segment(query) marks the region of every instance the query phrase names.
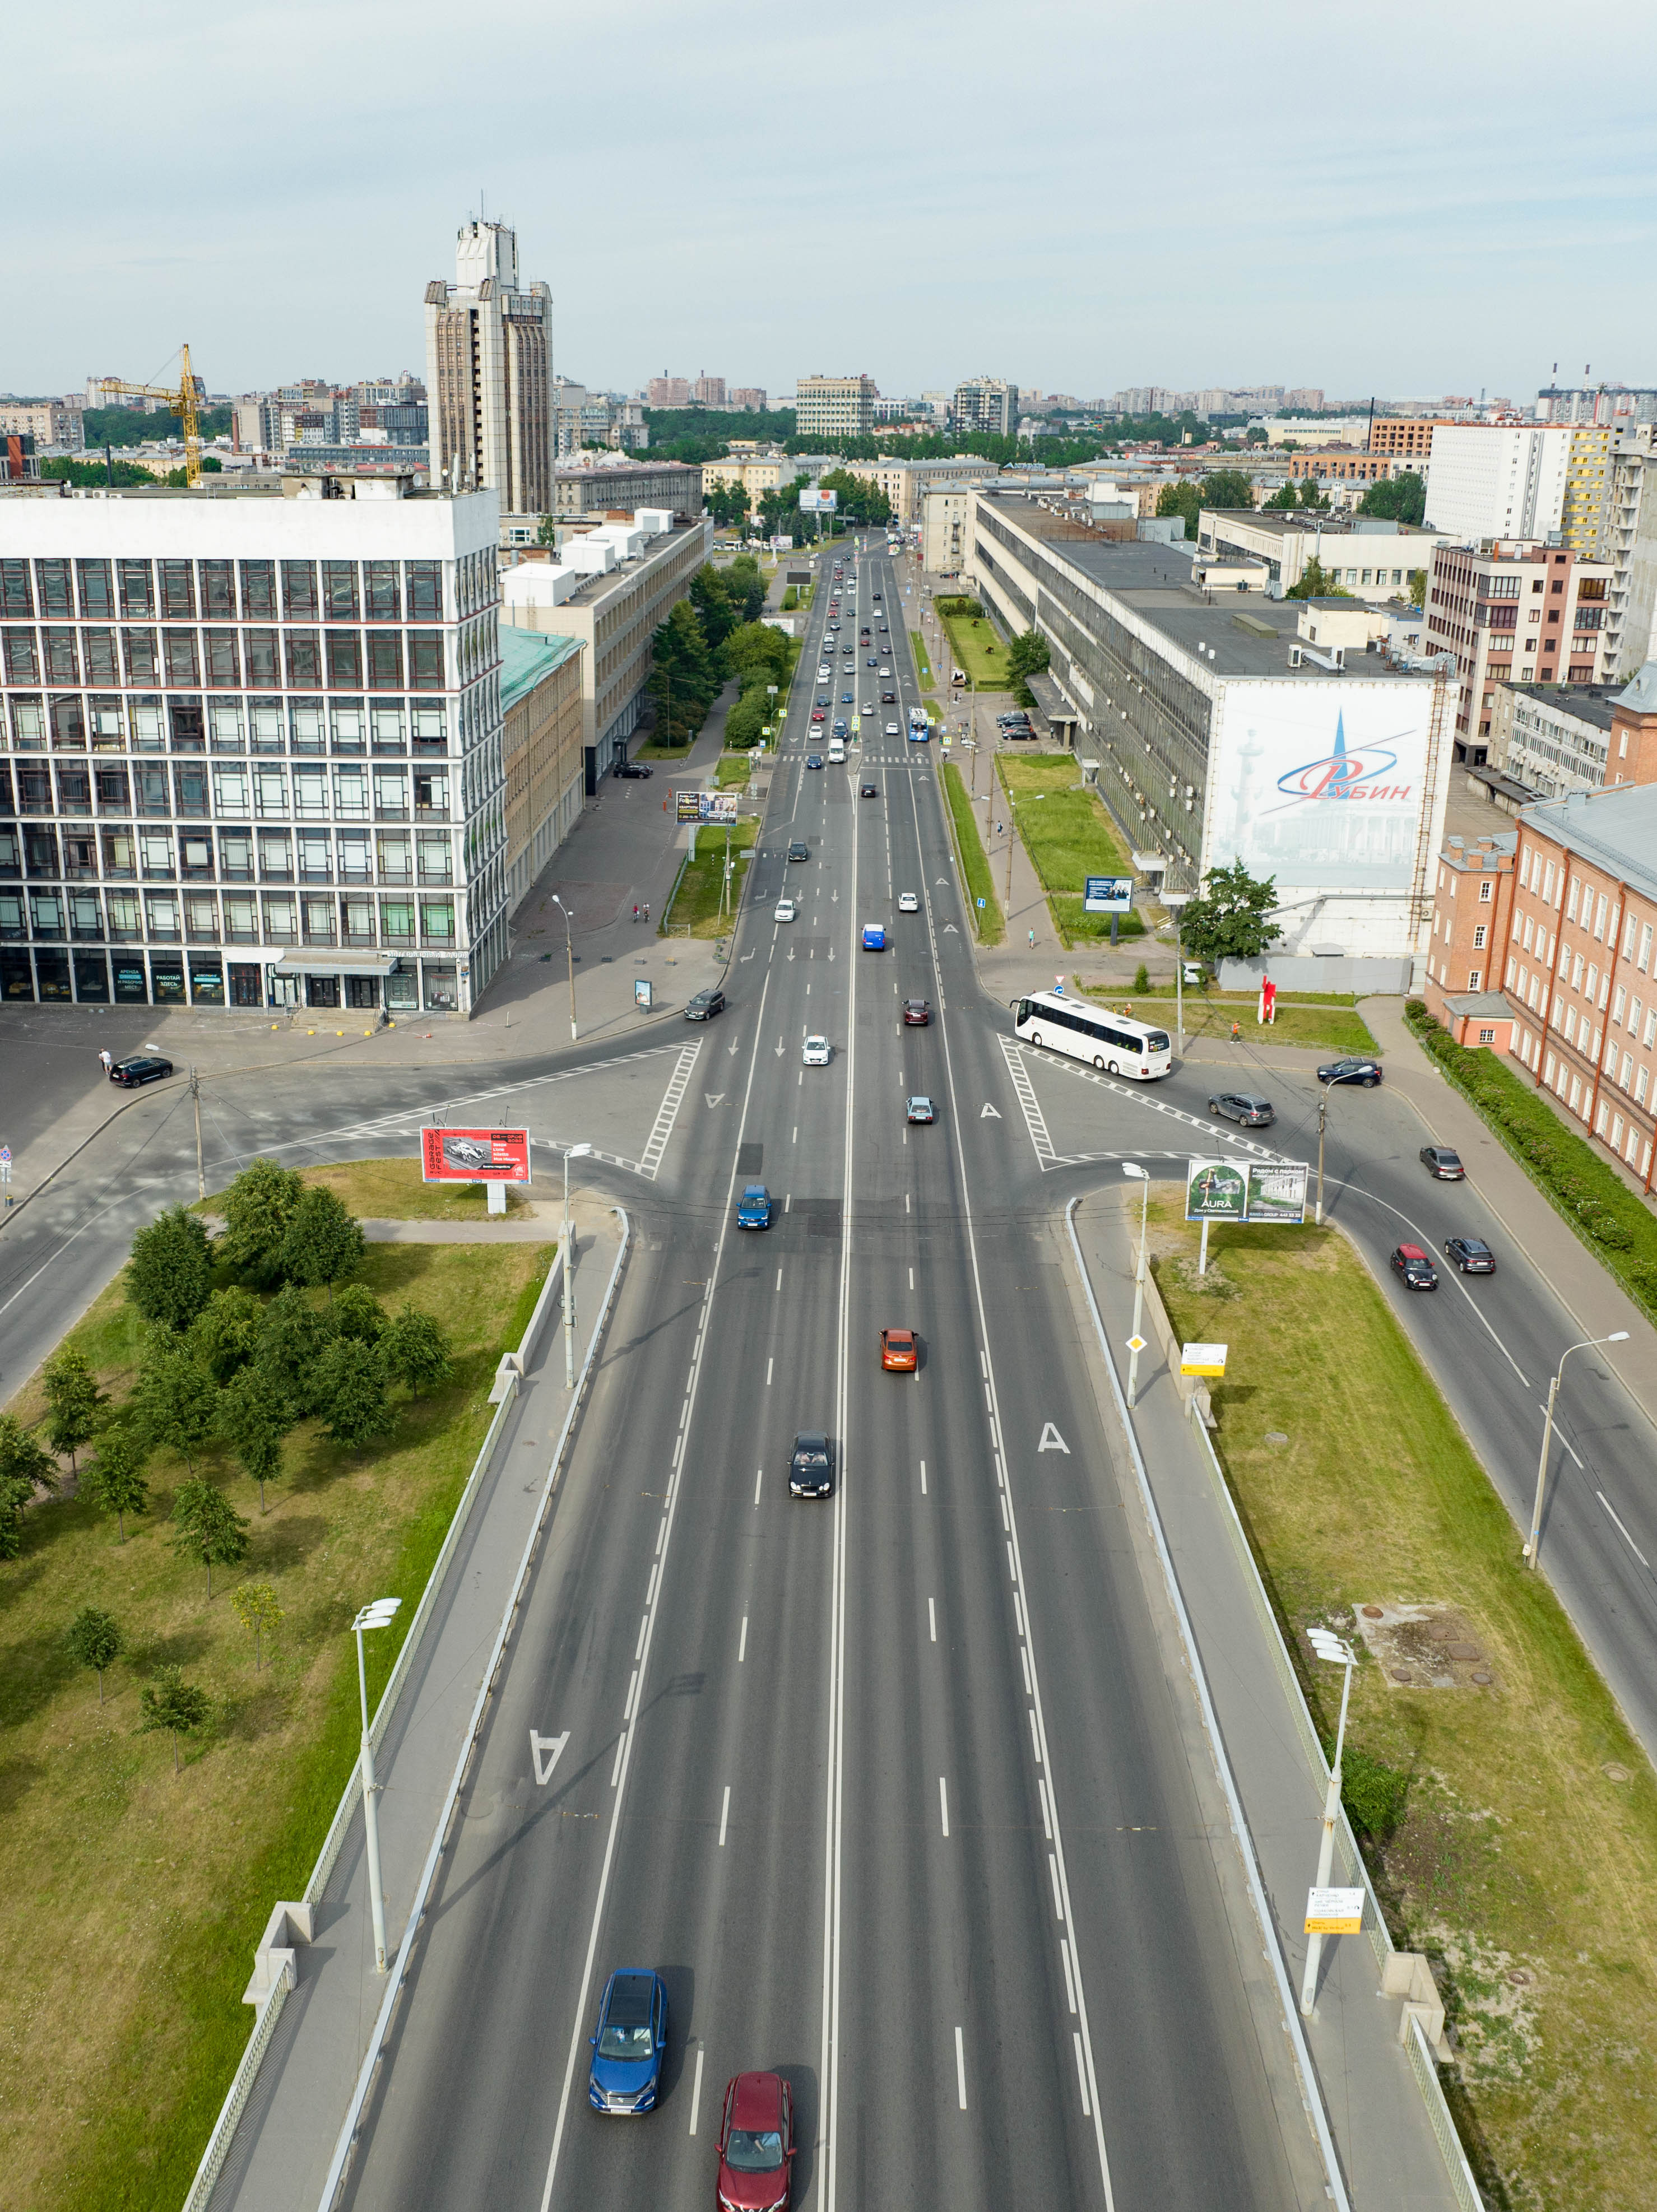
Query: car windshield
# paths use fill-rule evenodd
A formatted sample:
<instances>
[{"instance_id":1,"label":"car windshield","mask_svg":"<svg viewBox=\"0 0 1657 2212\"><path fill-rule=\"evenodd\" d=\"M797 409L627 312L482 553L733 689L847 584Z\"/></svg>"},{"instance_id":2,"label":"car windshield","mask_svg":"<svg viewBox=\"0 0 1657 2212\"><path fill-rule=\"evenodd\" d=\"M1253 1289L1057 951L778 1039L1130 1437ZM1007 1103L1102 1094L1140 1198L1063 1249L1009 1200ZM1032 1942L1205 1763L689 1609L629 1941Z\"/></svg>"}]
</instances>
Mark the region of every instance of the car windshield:
<instances>
[{"instance_id":1,"label":"car windshield","mask_svg":"<svg viewBox=\"0 0 1657 2212\"><path fill-rule=\"evenodd\" d=\"M780 2130L755 2130L734 2129L728 2138L725 2153L726 2163L734 2170L744 2172L761 2172L774 2170L783 2164L783 2143Z\"/></svg>"}]
</instances>

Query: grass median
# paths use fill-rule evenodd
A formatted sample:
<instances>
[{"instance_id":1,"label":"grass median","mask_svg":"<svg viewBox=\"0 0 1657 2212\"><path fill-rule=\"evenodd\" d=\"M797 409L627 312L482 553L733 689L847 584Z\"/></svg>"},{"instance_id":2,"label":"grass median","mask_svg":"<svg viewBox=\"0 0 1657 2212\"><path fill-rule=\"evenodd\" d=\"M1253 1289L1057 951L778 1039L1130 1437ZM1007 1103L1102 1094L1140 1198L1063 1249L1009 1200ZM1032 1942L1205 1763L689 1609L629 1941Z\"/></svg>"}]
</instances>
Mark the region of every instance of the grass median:
<instances>
[{"instance_id":1,"label":"grass median","mask_svg":"<svg viewBox=\"0 0 1657 2212\"><path fill-rule=\"evenodd\" d=\"M251 1523L248 1558L216 1577L208 1603L202 1568L174 1553L167 1519L186 1466L163 1449L152 1458L149 1512L126 1519L126 1542L84 1497L64 1497L26 1512L21 1559L0 1567L7 1602L0 1789L13 1876L0 1896L0 2108L6 2114L6 2201L40 2212L172 2212L183 2197L253 2022L241 2000L257 1939L276 1899L300 1896L356 1754L358 1721L350 1619L368 1595L402 1597L399 1626L368 1641L371 1698L383 1686L491 1416L486 1396L500 1352L517 1343L551 1257L551 1245L370 1245L356 1277L391 1308L407 1301L441 1317L453 1341L452 1379L399 1407L392 1437L357 1455L332 1445L311 1420L289 1433L261 1516L255 1485L212 1445L196 1460ZM211 1717L174 1771L166 1735L138 1733L140 1688L168 1662L210 1695ZM71 1333L109 1389L124 1395L138 1359L143 1329L118 1280ZM71 1664L63 1640L70 1620L88 1605L114 1616L127 1645L103 1680ZM259 1668L232 1593L247 1583L269 1585L283 1616L265 1637ZM27 1419L41 1411L38 1377L13 1405Z\"/></svg>"},{"instance_id":2,"label":"grass median","mask_svg":"<svg viewBox=\"0 0 1657 2212\"><path fill-rule=\"evenodd\" d=\"M1083 913L1085 879L1091 875L1125 876L1132 872L1098 793L1084 786L1074 756L1063 751L1014 757L1004 753L996 756L996 772L1015 809L1014 818L1046 897L1056 930L1067 948L1110 941L1110 916ZM1132 910L1118 918L1120 936L1133 937L1145 933L1142 916Z\"/></svg>"},{"instance_id":3,"label":"grass median","mask_svg":"<svg viewBox=\"0 0 1657 2212\"><path fill-rule=\"evenodd\" d=\"M1326 999L1307 1001L1277 997L1275 1022L1263 1026L1257 1022L1258 996L1203 992L1195 988L1184 994L1184 1021L1186 1036L1229 1039L1234 1022L1240 1028L1243 1042L1254 1046L1293 1045L1343 1054L1375 1054L1380 1050L1353 1001L1330 1003ZM1124 994L1122 988L1087 983L1077 977L1078 986L1087 995L1119 1005L1130 996L1136 1013L1173 1026L1177 999L1172 991Z\"/></svg>"},{"instance_id":4,"label":"grass median","mask_svg":"<svg viewBox=\"0 0 1657 2212\"><path fill-rule=\"evenodd\" d=\"M935 687L935 678L926 646L920 632L911 632L910 638L919 686L924 691L931 692Z\"/></svg>"},{"instance_id":5,"label":"grass median","mask_svg":"<svg viewBox=\"0 0 1657 2212\"><path fill-rule=\"evenodd\" d=\"M1003 916L984 847L971 793L954 763L946 761L941 767L954 842L969 899L969 907L979 943L987 945L1000 945L1005 934Z\"/></svg>"},{"instance_id":6,"label":"grass median","mask_svg":"<svg viewBox=\"0 0 1657 2212\"><path fill-rule=\"evenodd\" d=\"M953 650L956 665L966 674L969 688L976 691L1007 691L1012 687L1013 679L1008 671L1007 648L1000 642L989 617L945 614L940 615Z\"/></svg>"},{"instance_id":7,"label":"grass median","mask_svg":"<svg viewBox=\"0 0 1657 2212\"><path fill-rule=\"evenodd\" d=\"M1164 1204L1153 1210L1157 1283L1181 1338L1227 1343L1227 1376L1214 1389L1217 1449L1324 1737L1331 1749L1341 1674L1313 1660L1305 1631L1322 1622L1350 1637L1365 1607L1429 1608L1416 1640L1429 1662L1398 1669L1363 1652L1353 1681L1345 1792L1397 1944L1429 1955L1443 1990L1460 2059L1445 2080L1477 2175L1492 2204L1605 2212L1649 2201L1653 2106L1657 2100L1657 1954L1648 1905L1657 1875L1657 1780L1545 1580L1522 1569L1515 1526L1368 1270L1338 1231L1215 1227L1206 1285L1194 1273L1197 1233ZM1455 1686L1423 1686L1435 1670Z\"/></svg>"},{"instance_id":8,"label":"grass median","mask_svg":"<svg viewBox=\"0 0 1657 2212\"><path fill-rule=\"evenodd\" d=\"M724 825L703 824L696 831L696 850L681 872L668 908L658 929L658 934L716 938L733 927L759 824L758 817L740 817L730 828L729 851L734 872L722 914L720 892L728 852Z\"/></svg>"}]
</instances>

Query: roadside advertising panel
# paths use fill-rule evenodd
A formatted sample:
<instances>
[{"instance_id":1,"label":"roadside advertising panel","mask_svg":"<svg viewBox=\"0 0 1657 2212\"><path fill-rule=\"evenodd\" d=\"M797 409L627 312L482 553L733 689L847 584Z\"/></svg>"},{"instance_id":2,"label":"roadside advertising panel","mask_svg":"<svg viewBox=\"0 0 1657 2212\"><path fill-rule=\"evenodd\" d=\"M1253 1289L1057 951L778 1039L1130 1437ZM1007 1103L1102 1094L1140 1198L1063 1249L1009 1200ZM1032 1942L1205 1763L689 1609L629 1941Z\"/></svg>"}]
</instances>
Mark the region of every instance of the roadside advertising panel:
<instances>
[{"instance_id":1,"label":"roadside advertising panel","mask_svg":"<svg viewBox=\"0 0 1657 2212\"><path fill-rule=\"evenodd\" d=\"M1251 1223L1301 1225L1305 1221L1309 1170L1306 1163L1250 1163L1247 1170L1246 1220Z\"/></svg>"},{"instance_id":2,"label":"roadside advertising panel","mask_svg":"<svg viewBox=\"0 0 1657 2212\"><path fill-rule=\"evenodd\" d=\"M807 488L799 493L799 509L803 514L829 514L838 511L838 490Z\"/></svg>"},{"instance_id":3,"label":"roadside advertising panel","mask_svg":"<svg viewBox=\"0 0 1657 2212\"><path fill-rule=\"evenodd\" d=\"M734 787L714 792L679 790L675 791L676 820L679 823L703 823L734 824L738 818L738 793Z\"/></svg>"},{"instance_id":4,"label":"roadside advertising panel","mask_svg":"<svg viewBox=\"0 0 1657 2212\"><path fill-rule=\"evenodd\" d=\"M530 1179L530 1139L527 1129L455 1128L425 1127L421 1129L422 1180L426 1182L528 1182Z\"/></svg>"},{"instance_id":5,"label":"roadside advertising panel","mask_svg":"<svg viewBox=\"0 0 1657 2212\"><path fill-rule=\"evenodd\" d=\"M1227 1221L1240 1223L1246 1219L1247 1187L1246 1169L1240 1164L1219 1159L1191 1159L1188 1164L1185 1211L1186 1221Z\"/></svg>"},{"instance_id":6,"label":"roadside advertising panel","mask_svg":"<svg viewBox=\"0 0 1657 2212\"><path fill-rule=\"evenodd\" d=\"M1124 913L1131 908L1134 878L1097 876L1087 876L1084 884L1084 911L1089 913Z\"/></svg>"},{"instance_id":7,"label":"roadside advertising panel","mask_svg":"<svg viewBox=\"0 0 1657 2212\"><path fill-rule=\"evenodd\" d=\"M1235 1160L1192 1159L1188 1164L1185 1219L1191 1222L1219 1221L1263 1224L1300 1225L1305 1219L1309 1170L1304 1163L1246 1162Z\"/></svg>"}]
</instances>

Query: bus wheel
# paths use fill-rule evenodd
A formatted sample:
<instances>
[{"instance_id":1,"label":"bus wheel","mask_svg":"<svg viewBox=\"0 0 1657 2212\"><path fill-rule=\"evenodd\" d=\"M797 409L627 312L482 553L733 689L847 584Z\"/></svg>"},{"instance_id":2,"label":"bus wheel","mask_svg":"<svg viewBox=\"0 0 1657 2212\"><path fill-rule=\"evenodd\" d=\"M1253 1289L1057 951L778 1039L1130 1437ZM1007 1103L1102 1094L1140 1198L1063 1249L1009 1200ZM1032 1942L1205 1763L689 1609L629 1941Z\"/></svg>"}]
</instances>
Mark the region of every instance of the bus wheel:
<instances>
[{"instance_id":1,"label":"bus wheel","mask_svg":"<svg viewBox=\"0 0 1657 2212\"><path fill-rule=\"evenodd\" d=\"M1041 1048L1043 1041L1040 1033L1033 1030L1030 1035L1029 1042L1035 1048Z\"/></svg>"},{"instance_id":2,"label":"bus wheel","mask_svg":"<svg viewBox=\"0 0 1657 2212\"><path fill-rule=\"evenodd\" d=\"M1114 1059L1108 1063L1108 1073L1113 1077L1118 1074L1118 1064Z\"/></svg>"},{"instance_id":3,"label":"bus wheel","mask_svg":"<svg viewBox=\"0 0 1657 2212\"><path fill-rule=\"evenodd\" d=\"M1093 1065L1096 1072L1103 1073L1105 1069L1105 1061L1102 1056L1095 1055L1093 1061Z\"/></svg>"}]
</instances>

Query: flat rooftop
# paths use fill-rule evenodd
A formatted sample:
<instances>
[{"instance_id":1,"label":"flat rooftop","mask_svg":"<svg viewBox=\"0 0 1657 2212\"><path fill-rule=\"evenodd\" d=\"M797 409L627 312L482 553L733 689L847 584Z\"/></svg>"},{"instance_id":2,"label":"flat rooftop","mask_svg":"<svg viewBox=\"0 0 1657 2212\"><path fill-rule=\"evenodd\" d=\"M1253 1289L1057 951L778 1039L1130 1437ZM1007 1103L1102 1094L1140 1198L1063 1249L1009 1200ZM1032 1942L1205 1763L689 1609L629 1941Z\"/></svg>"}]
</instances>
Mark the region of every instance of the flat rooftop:
<instances>
[{"instance_id":1,"label":"flat rooftop","mask_svg":"<svg viewBox=\"0 0 1657 2212\"><path fill-rule=\"evenodd\" d=\"M1568 685L1509 683L1507 688L1518 698L1525 698L1568 718L1581 721L1603 732L1610 732L1615 703L1622 695L1623 686Z\"/></svg>"},{"instance_id":2,"label":"flat rooftop","mask_svg":"<svg viewBox=\"0 0 1657 2212\"><path fill-rule=\"evenodd\" d=\"M1294 535L1313 535L1388 539L1394 538L1419 538L1434 543L1447 533L1416 526L1386 523L1377 528L1377 519L1331 512L1215 508L1202 510L1204 515L1212 515L1215 520L1243 525L1278 538Z\"/></svg>"}]
</instances>

